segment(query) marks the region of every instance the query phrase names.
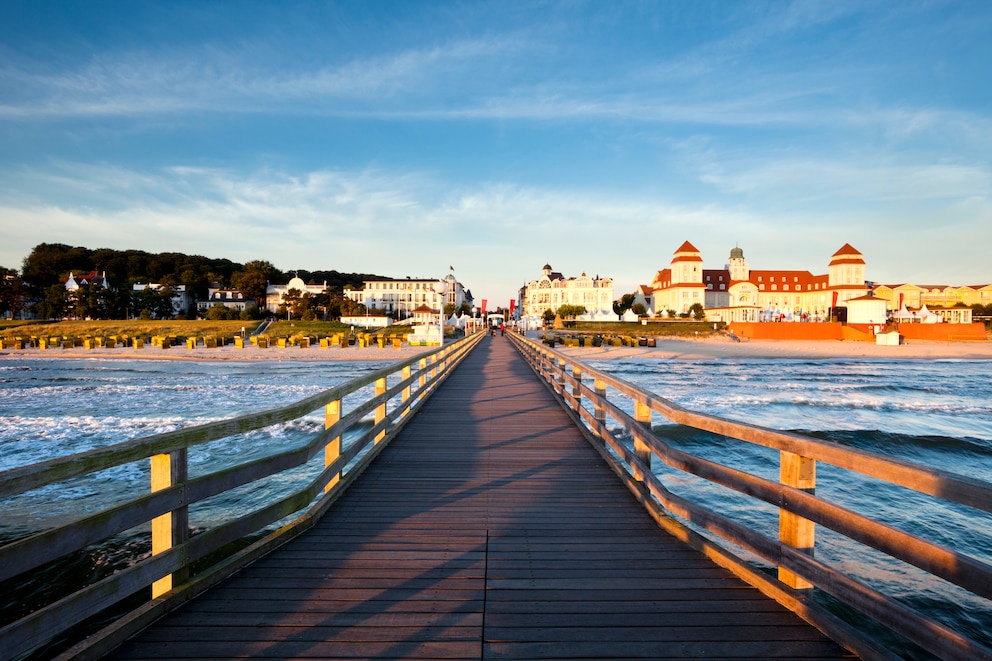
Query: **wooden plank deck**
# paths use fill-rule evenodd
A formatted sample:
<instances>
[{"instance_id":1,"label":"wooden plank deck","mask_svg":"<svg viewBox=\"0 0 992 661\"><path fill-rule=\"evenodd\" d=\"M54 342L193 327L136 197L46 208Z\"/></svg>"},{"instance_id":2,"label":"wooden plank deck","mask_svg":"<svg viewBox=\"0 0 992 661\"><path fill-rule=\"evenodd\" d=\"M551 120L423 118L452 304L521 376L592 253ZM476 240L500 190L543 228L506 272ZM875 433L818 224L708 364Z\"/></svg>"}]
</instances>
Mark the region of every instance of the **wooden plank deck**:
<instances>
[{"instance_id":1,"label":"wooden plank deck","mask_svg":"<svg viewBox=\"0 0 992 661\"><path fill-rule=\"evenodd\" d=\"M834 659L852 656L793 614L661 531L610 471L504 337L487 338L315 528L159 622L115 651L115 659L280 658L315 659L465 659L744 658Z\"/></svg>"}]
</instances>

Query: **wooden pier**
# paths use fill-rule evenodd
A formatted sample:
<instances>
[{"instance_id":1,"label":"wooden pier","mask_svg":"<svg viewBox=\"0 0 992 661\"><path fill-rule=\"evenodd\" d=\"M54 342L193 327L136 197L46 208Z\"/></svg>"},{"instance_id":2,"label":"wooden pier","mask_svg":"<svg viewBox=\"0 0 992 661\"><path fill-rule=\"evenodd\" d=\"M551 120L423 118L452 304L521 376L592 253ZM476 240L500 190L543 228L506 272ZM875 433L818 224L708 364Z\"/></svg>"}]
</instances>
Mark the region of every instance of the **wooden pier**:
<instances>
[{"instance_id":1,"label":"wooden pier","mask_svg":"<svg viewBox=\"0 0 992 661\"><path fill-rule=\"evenodd\" d=\"M800 618L661 530L606 464L505 337L483 340L317 526L132 638L110 656L116 659L280 658L483 659L753 658L826 659L853 657Z\"/></svg>"}]
</instances>

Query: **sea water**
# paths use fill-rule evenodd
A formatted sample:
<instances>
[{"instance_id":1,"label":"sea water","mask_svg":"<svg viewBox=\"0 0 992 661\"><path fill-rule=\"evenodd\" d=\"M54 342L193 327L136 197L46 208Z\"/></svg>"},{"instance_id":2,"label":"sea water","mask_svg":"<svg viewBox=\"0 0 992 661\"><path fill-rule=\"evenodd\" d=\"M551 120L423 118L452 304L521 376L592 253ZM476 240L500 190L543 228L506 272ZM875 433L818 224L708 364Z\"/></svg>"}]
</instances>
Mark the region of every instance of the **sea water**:
<instances>
[{"instance_id":1,"label":"sea water","mask_svg":"<svg viewBox=\"0 0 992 661\"><path fill-rule=\"evenodd\" d=\"M592 366L694 410L775 429L793 431L992 482L992 361L953 360L791 359L750 359L593 361ZM105 359L23 359L8 357L0 361L0 471L155 434L286 405L386 366L384 362L294 362L234 363ZM826 466L817 465L817 494L849 508L992 564L992 515ZM816 557L992 646L992 609L989 602L855 544L818 525ZM2 501L0 544L147 492L149 463L145 460ZM303 444L324 426L322 410L300 420L208 444L189 453L192 476ZM0 616L7 622L37 599L43 602L48 583L69 579L66 574L105 575L148 553L147 533L134 530L81 555L74 561L0 599ZM717 462L777 481L778 452L673 425L655 418L654 430L670 444ZM671 491L694 498L773 537L777 536L777 509L656 464L654 469ZM223 494L191 511L191 526L201 529L223 519L231 510L248 510L291 482L321 470L321 462L274 479L264 491L254 488Z\"/></svg>"},{"instance_id":2,"label":"sea water","mask_svg":"<svg viewBox=\"0 0 992 661\"><path fill-rule=\"evenodd\" d=\"M795 432L992 483L992 360L750 359L703 360L656 360L590 361L591 366L692 410L774 429ZM992 565L992 514L938 499L818 462L816 494L841 506ZM821 560L984 644L992 647L992 603L817 525L815 556ZM778 451L676 425L654 416L653 430L672 447L778 482ZM652 468L669 489L777 538L778 509L670 468L655 459ZM905 649L898 650L910 657L925 658ZM859 617L848 617L860 626Z\"/></svg>"}]
</instances>

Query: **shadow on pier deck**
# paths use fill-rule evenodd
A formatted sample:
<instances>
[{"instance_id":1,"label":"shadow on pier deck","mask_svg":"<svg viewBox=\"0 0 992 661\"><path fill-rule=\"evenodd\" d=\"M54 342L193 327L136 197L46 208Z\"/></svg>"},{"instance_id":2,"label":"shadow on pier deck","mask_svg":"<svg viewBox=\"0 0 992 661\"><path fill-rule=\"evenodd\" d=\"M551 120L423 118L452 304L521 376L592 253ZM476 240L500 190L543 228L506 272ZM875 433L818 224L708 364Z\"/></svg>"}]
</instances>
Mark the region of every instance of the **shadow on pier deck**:
<instances>
[{"instance_id":1,"label":"shadow on pier deck","mask_svg":"<svg viewBox=\"0 0 992 661\"><path fill-rule=\"evenodd\" d=\"M663 532L599 457L507 339L487 337L315 528L163 619L116 650L111 658L429 658L433 659L734 658L847 659L851 655L789 611Z\"/></svg>"}]
</instances>

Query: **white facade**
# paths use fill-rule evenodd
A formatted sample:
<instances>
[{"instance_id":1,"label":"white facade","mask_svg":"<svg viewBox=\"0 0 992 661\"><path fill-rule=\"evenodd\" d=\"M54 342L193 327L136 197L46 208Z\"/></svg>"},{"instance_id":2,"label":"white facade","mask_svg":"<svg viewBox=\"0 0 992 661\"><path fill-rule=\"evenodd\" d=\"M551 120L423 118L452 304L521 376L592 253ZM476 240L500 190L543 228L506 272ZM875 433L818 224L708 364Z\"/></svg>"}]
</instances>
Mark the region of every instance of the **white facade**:
<instances>
[{"instance_id":1,"label":"white facade","mask_svg":"<svg viewBox=\"0 0 992 661\"><path fill-rule=\"evenodd\" d=\"M444 280L444 294L439 293L439 281L435 279L416 279L365 281L361 290L345 290L344 295L349 299L363 305L368 309L374 308L398 319L410 318L418 307L425 306L438 311L443 311L444 306L450 303L459 309L463 303L473 304L471 292L463 287L453 274L449 274Z\"/></svg>"},{"instance_id":2,"label":"white facade","mask_svg":"<svg viewBox=\"0 0 992 661\"><path fill-rule=\"evenodd\" d=\"M186 314L189 309L192 302L192 296L187 290L186 285L176 285L170 286L173 315ZM133 291L142 291L146 289L150 289L156 292L162 290L162 285L158 283L135 283L133 286Z\"/></svg>"},{"instance_id":3,"label":"white facade","mask_svg":"<svg viewBox=\"0 0 992 661\"><path fill-rule=\"evenodd\" d=\"M542 276L528 283L520 289L519 301L522 317L541 317L546 310L556 311L562 305L584 306L590 315L613 314L613 283L612 278L590 277L585 274L574 278L566 278L560 273L553 271L552 267L546 264L542 271Z\"/></svg>"},{"instance_id":4,"label":"white facade","mask_svg":"<svg viewBox=\"0 0 992 661\"><path fill-rule=\"evenodd\" d=\"M392 324L392 319L383 315L353 315L351 316L341 316L340 323L362 328L384 328Z\"/></svg>"},{"instance_id":5,"label":"white facade","mask_svg":"<svg viewBox=\"0 0 992 661\"><path fill-rule=\"evenodd\" d=\"M70 291L78 291L81 286L90 284L100 286L106 289L110 289L110 285L105 272L100 273L96 271L92 271L91 273L83 275L84 274L76 275L71 272L68 279L64 283L66 289Z\"/></svg>"},{"instance_id":6,"label":"white facade","mask_svg":"<svg viewBox=\"0 0 992 661\"><path fill-rule=\"evenodd\" d=\"M242 311L246 309L248 302L240 291L236 289L223 288L217 283L212 283L208 288L208 295L206 300L201 300L197 302L197 310L200 312L205 312L215 305L220 304L227 308Z\"/></svg>"},{"instance_id":7,"label":"white facade","mask_svg":"<svg viewBox=\"0 0 992 661\"><path fill-rule=\"evenodd\" d=\"M326 281L321 285L308 285L300 277L293 277L286 285L276 285L268 284L266 291L266 309L271 313L277 313L285 295L289 290L294 289L304 293L315 295L323 293L327 289Z\"/></svg>"},{"instance_id":8,"label":"white facade","mask_svg":"<svg viewBox=\"0 0 992 661\"><path fill-rule=\"evenodd\" d=\"M847 301L866 295L868 290L865 280L865 262L862 254L847 243L832 255L826 274L816 275L807 270L751 269L738 246L731 250L729 259L724 269L705 269L700 251L686 240L675 252L670 267L657 272L651 284L655 313L660 315L663 310L672 310L677 314L685 314L696 302L703 306L709 321L752 322L776 319L827 320L836 307L846 307Z\"/></svg>"}]
</instances>

